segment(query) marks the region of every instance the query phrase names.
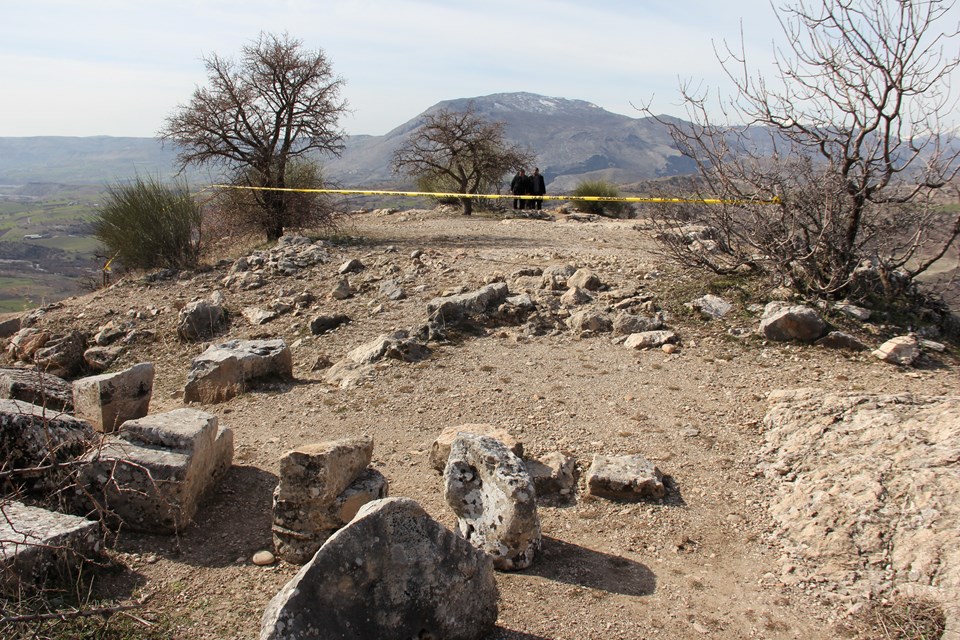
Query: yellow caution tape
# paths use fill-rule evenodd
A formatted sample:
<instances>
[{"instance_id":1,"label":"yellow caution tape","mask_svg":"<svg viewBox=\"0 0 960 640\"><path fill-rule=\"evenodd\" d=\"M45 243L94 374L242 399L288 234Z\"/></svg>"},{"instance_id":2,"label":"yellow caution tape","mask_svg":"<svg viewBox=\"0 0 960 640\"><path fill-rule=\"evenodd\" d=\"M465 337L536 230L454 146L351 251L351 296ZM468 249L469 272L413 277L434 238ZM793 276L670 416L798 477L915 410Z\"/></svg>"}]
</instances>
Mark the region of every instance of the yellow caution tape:
<instances>
[{"instance_id":1,"label":"yellow caution tape","mask_svg":"<svg viewBox=\"0 0 960 640\"><path fill-rule=\"evenodd\" d=\"M603 202L658 203L726 204L739 205L771 205L780 203L779 197L768 200L754 200L744 199L736 200L707 198L625 197L585 196L564 195L560 196L515 195L511 194L473 194L430 192L350 189L314 189L259 187L233 185L213 184L209 188L257 190L288 192L351 195L367 195L447 198L496 199L510 199Z\"/></svg>"}]
</instances>

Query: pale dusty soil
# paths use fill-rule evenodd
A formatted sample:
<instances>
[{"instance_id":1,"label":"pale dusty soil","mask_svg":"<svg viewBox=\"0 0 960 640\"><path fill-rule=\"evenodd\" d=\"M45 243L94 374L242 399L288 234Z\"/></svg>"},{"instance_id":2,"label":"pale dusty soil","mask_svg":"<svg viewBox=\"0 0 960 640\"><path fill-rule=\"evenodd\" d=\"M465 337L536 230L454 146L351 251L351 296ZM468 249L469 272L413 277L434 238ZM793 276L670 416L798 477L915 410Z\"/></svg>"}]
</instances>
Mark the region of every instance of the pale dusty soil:
<instances>
[{"instance_id":1,"label":"pale dusty soil","mask_svg":"<svg viewBox=\"0 0 960 640\"><path fill-rule=\"evenodd\" d=\"M954 360L947 355L916 370L899 369L869 356L729 337L730 326L756 327L758 318L739 306L732 320L708 322L683 313L679 303L707 292L694 281L667 276L647 281L642 276L667 264L650 253L650 237L629 222L549 222L460 216L443 210L358 214L345 232L362 241L334 246L330 263L250 292L226 292L226 306L235 313L226 337L283 337L293 348L296 383L251 392L222 404L199 406L236 431L235 466L203 505L195 525L178 537L121 533L116 555L130 570L107 577L104 585L117 594L151 595L140 617L174 617L180 638L256 638L264 605L299 568L285 563L263 568L249 562L254 551L271 547L271 501L280 455L296 445L359 434L375 437L374 465L390 480L390 495L415 498L436 519L452 528L455 519L442 500L441 477L427 465L430 444L443 427L469 422L491 422L516 432L531 457L561 448L574 453L584 471L594 454L643 453L668 476L669 496L663 503L619 503L582 497L569 506L540 506L545 552L531 570L499 574L500 616L494 638L515 640L641 638L835 638L850 602L832 597L830 587L781 584L782 538L767 511L776 489L756 468L768 391L800 387L892 393L953 394L960 382ZM321 353L336 361L352 348L393 329L416 327L426 321L425 301L454 286L480 287L492 275L568 262L593 269L610 288L638 286L674 315L669 323L684 342L677 354L631 351L612 341L610 333L581 340L569 330L526 339L518 327L498 327L434 348L431 358L419 363L385 362L372 383L346 391L329 386L312 367ZM114 368L150 359L158 366L151 412L176 409L190 363L207 345L178 343L172 331L178 305L217 290L224 268L179 281L147 284L132 278L117 286L66 302L42 321L48 326L80 325L92 331L116 314L156 306L162 313L138 324L157 331L158 341L134 346ZM238 313L244 306L267 305L281 292L313 291L319 302L299 317L287 315L261 327L250 327ZM407 274L413 249L424 250L423 267L404 285L410 298L395 303L379 298L375 278ZM368 270L350 277L359 294L340 303L326 299L340 264L350 258L361 258ZM322 337L310 336L309 320L320 312L345 312L354 322ZM860 332L873 345L882 337Z\"/></svg>"}]
</instances>

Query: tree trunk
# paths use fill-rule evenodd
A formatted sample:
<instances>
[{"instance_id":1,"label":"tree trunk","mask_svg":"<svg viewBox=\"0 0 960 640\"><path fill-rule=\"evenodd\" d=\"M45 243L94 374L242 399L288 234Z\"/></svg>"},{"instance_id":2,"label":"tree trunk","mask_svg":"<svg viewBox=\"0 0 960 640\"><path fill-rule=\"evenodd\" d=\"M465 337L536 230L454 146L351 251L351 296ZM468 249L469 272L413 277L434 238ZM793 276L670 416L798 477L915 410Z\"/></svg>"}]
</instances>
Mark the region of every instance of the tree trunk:
<instances>
[{"instance_id":1,"label":"tree trunk","mask_svg":"<svg viewBox=\"0 0 960 640\"><path fill-rule=\"evenodd\" d=\"M461 202L463 209L463 215L468 216L472 215L472 211L473 199L471 198L461 198Z\"/></svg>"}]
</instances>

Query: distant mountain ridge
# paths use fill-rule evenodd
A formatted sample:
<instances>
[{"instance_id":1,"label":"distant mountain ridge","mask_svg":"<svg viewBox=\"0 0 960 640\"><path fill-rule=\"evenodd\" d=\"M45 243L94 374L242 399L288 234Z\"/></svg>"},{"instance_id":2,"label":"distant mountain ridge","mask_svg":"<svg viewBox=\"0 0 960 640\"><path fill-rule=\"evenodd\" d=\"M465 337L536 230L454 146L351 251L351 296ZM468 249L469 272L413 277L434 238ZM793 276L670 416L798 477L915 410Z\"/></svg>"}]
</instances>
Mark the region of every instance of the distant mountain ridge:
<instances>
[{"instance_id":1,"label":"distant mountain ridge","mask_svg":"<svg viewBox=\"0 0 960 640\"><path fill-rule=\"evenodd\" d=\"M664 126L652 118L634 118L612 113L588 102L519 92L443 101L382 136L355 135L347 138L345 151L339 158L319 157L326 177L344 187L411 186L408 178L394 174L391 167L392 154L428 114L446 108L459 111L470 105L488 120L504 122L507 139L531 149L551 192L569 191L582 179L603 179L622 184L646 179L690 173L694 167L676 150ZM139 174L169 179L174 175L175 149L152 138L118 137L0 137L0 185L33 182L60 182L72 184L108 184ZM188 178L194 185L201 174L189 173Z\"/></svg>"}]
</instances>

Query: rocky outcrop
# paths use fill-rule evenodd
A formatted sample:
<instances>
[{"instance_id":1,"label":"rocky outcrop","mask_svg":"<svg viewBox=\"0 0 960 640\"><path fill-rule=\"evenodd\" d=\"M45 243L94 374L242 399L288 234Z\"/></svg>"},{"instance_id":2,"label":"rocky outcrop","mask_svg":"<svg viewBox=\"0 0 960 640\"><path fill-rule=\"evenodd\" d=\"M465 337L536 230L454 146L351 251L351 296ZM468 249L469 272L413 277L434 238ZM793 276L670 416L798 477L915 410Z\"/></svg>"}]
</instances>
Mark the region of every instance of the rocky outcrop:
<instances>
[{"instance_id":1,"label":"rocky outcrop","mask_svg":"<svg viewBox=\"0 0 960 640\"><path fill-rule=\"evenodd\" d=\"M292 354L283 339L268 340L234 340L211 346L193 361L183 393L184 402L197 402L214 403L226 401L261 381L271 379L292 380Z\"/></svg>"},{"instance_id":2,"label":"rocky outcrop","mask_svg":"<svg viewBox=\"0 0 960 640\"><path fill-rule=\"evenodd\" d=\"M138 531L169 533L182 530L194 517L201 498L231 467L233 454L233 433L229 428L219 428L217 416L192 409L179 409L125 422L117 434L105 436L101 445L82 459L76 487L68 490L65 497L85 513L95 511L113 523Z\"/></svg>"},{"instance_id":3,"label":"rocky outcrop","mask_svg":"<svg viewBox=\"0 0 960 640\"><path fill-rule=\"evenodd\" d=\"M433 299L427 303L427 313L432 321L442 323L458 322L494 310L500 304L505 301L509 294L508 286L504 283L498 282L487 285L476 291Z\"/></svg>"},{"instance_id":4,"label":"rocky outcrop","mask_svg":"<svg viewBox=\"0 0 960 640\"><path fill-rule=\"evenodd\" d=\"M780 572L781 580L790 585L801 582L826 582L839 596L862 602L865 593L880 599L896 591L931 597L949 605L960 602L960 508L955 497L960 494L960 397L844 393L803 389L771 392L764 427L765 444L759 458L758 469L774 482L780 498L771 502L771 512L785 537L791 570ZM945 607L949 628L960 629L956 606Z\"/></svg>"},{"instance_id":5,"label":"rocky outcrop","mask_svg":"<svg viewBox=\"0 0 960 640\"><path fill-rule=\"evenodd\" d=\"M150 363L141 363L122 371L83 378L73 382L73 401L76 417L86 420L98 431L108 433L115 431L126 421L147 415L152 395L154 376L154 365Z\"/></svg>"},{"instance_id":6,"label":"rocky outcrop","mask_svg":"<svg viewBox=\"0 0 960 640\"><path fill-rule=\"evenodd\" d=\"M491 559L429 517L417 503L404 497L374 501L364 506L350 523L330 537L307 565L294 576L268 604L261 623L260 640L304 640L308 638L442 638L446 640L479 640L488 636L496 623L498 594Z\"/></svg>"},{"instance_id":7,"label":"rocky outcrop","mask_svg":"<svg viewBox=\"0 0 960 640\"><path fill-rule=\"evenodd\" d=\"M492 557L496 568L502 570L520 570L532 565L541 547L541 532L534 485L520 458L515 455L501 442L492 438L461 433L453 442L444 475L444 499L458 517L458 532L469 542Z\"/></svg>"}]
</instances>

